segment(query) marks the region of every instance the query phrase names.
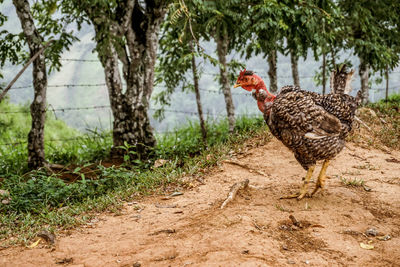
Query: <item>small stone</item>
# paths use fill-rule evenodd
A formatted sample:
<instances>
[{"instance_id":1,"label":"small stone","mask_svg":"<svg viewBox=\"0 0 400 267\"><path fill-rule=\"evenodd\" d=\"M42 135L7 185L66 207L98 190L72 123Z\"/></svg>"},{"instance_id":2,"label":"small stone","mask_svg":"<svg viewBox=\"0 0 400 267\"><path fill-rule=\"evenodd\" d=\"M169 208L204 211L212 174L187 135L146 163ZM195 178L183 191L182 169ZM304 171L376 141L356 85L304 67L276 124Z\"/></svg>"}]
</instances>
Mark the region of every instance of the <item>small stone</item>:
<instances>
[{"instance_id":1,"label":"small stone","mask_svg":"<svg viewBox=\"0 0 400 267\"><path fill-rule=\"evenodd\" d=\"M307 260L306 259L305 264L308 264L306 265L310 264L309 260Z\"/></svg>"},{"instance_id":2,"label":"small stone","mask_svg":"<svg viewBox=\"0 0 400 267\"><path fill-rule=\"evenodd\" d=\"M249 250L244 250L243 249L242 254L249 254Z\"/></svg>"},{"instance_id":3,"label":"small stone","mask_svg":"<svg viewBox=\"0 0 400 267\"><path fill-rule=\"evenodd\" d=\"M288 259L287 262L289 264L296 264L296 262L290 259Z\"/></svg>"},{"instance_id":4,"label":"small stone","mask_svg":"<svg viewBox=\"0 0 400 267\"><path fill-rule=\"evenodd\" d=\"M373 189L365 185L363 185L364 190L368 192L371 192L372 190Z\"/></svg>"},{"instance_id":5,"label":"small stone","mask_svg":"<svg viewBox=\"0 0 400 267\"><path fill-rule=\"evenodd\" d=\"M141 267L141 263L140 262L136 262L131 266L134 267Z\"/></svg>"},{"instance_id":6,"label":"small stone","mask_svg":"<svg viewBox=\"0 0 400 267\"><path fill-rule=\"evenodd\" d=\"M289 250L289 249L286 245L282 245L282 249L285 250Z\"/></svg>"},{"instance_id":7,"label":"small stone","mask_svg":"<svg viewBox=\"0 0 400 267\"><path fill-rule=\"evenodd\" d=\"M365 233L367 236L372 236L374 237L378 235L378 231L374 228L370 228L366 230Z\"/></svg>"},{"instance_id":8,"label":"small stone","mask_svg":"<svg viewBox=\"0 0 400 267\"><path fill-rule=\"evenodd\" d=\"M284 230L288 230L288 227L286 225L282 225L278 227L280 228L278 229Z\"/></svg>"}]
</instances>

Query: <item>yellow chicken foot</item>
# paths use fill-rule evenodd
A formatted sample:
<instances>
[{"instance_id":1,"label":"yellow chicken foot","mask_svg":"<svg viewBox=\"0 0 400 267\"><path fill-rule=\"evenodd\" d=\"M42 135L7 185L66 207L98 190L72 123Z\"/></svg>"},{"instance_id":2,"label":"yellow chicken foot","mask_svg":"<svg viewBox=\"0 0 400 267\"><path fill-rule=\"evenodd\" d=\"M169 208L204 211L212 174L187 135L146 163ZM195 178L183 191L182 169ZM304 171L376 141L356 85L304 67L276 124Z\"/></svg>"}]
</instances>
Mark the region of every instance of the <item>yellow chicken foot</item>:
<instances>
[{"instance_id":1,"label":"yellow chicken foot","mask_svg":"<svg viewBox=\"0 0 400 267\"><path fill-rule=\"evenodd\" d=\"M309 168L305 177L303 180L304 180L304 182L300 189L300 191L294 194L286 196L281 197L280 199L287 199L296 198L299 200L303 199L307 194L308 192L308 184L312 176L313 172L315 168L315 165L314 165L310 167Z\"/></svg>"},{"instance_id":2,"label":"yellow chicken foot","mask_svg":"<svg viewBox=\"0 0 400 267\"><path fill-rule=\"evenodd\" d=\"M329 160L325 160L321 168L321 170L317 180L315 188L311 194L312 197L320 188L322 190L325 184L326 175L326 171L328 167L330 162Z\"/></svg>"}]
</instances>

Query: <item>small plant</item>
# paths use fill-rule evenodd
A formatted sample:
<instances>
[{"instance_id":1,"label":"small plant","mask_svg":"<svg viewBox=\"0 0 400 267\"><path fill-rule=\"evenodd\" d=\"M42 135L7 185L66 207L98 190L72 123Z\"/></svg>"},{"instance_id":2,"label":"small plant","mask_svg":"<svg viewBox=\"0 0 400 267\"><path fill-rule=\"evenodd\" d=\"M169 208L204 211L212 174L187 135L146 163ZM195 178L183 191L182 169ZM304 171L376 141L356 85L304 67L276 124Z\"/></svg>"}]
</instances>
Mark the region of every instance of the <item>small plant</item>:
<instances>
[{"instance_id":1,"label":"small plant","mask_svg":"<svg viewBox=\"0 0 400 267\"><path fill-rule=\"evenodd\" d=\"M357 171L346 171L341 174L346 175L354 176L361 175L361 173L358 169Z\"/></svg>"},{"instance_id":2,"label":"small plant","mask_svg":"<svg viewBox=\"0 0 400 267\"><path fill-rule=\"evenodd\" d=\"M138 157L138 153L134 150L136 150L136 146L135 145L131 145L124 141L124 145L122 146L118 146L118 148L123 150L124 151L124 155L123 158L125 166L128 166L132 164L142 164L142 162Z\"/></svg>"},{"instance_id":3,"label":"small plant","mask_svg":"<svg viewBox=\"0 0 400 267\"><path fill-rule=\"evenodd\" d=\"M360 170L378 170L378 168L368 163L363 165L358 165L352 167Z\"/></svg>"},{"instance_id":4,"label":"small plant","mask_svg":"<svg viewBox=\"0 0 400 267\"><path fill-rule=\"evenodd\" d=\"M354 186L352 187L364 186L365 183L363 179L355 179L357 178L352 179L348 179L344 177L343 178L342 176L341 181L345 186Z\"/></svg>"},{"instance_id":5,"label":"small plant","mask_svg":"<svg viewBox=\"0 0 400 267\"><path fill-rule=\"evenodd\" d=\"M289 213L294 211L289 209L288 209L282 206L283 205L276 204L275 207L279 210L283 212L289 212Z\"/></svg>"}]
</instances>

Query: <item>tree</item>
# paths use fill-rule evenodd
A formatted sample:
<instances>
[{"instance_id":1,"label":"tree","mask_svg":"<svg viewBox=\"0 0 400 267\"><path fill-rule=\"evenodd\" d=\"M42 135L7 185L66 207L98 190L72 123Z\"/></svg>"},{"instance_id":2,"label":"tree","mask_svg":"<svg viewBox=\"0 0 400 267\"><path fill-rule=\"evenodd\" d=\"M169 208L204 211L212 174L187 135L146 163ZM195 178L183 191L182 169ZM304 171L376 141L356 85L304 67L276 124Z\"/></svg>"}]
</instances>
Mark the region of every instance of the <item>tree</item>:
<instances>
[{"instance_id":1,"label":"tree","mask_svg":"<svg viewBox=\"0 0 400 267\"><path fill-rule=\"evenodd\" d=\"M337 29L340 28L340 13L337 6L333 0L323 0L321 1L304 1L297 3L290 1L284 1L290 10L284 13L283 22L289 26L285 32L287 43L287 48L293 56L292 65L293 73L297 72L297 65L296 56L301 55L306 59L309 48L313 50L315 59L318 60L320 55L322 55L322 70L319 82L321 82L323 87L322 93L326 94L326 78L330 68L334 67L335 56L338 48L342 48L341 41L337 37ZM331 60L329 60L328 54L330 51L332 55ZM294 80L298 79L294 73Z\"/></svg>"},{"instance_id":2,"label":"tree","mask_svg":"<svg viewBox=\"0 0 400 267\"><path fill-rule=\"evenodd\" d=\"M207 142L207 131L202 108L199 82L200 74L196 61L196 57L203 55L205 59L206 54L196 52L195 45L198 49L198 25L193 17L195 14L191 13L183 1L171 8L168 16L163 25L162 35L160 39L160 48L161 56L158 61L157 70L157 77L156 82L165 85L166 89L159 93L155 98L162 106L169 105L171 101L169 97L177 88L179 84L183 91L195 91L197 108L204 146ZM191 70L193 77L193 82L187 79L187 73ZM159 117L163 117L163 107L155 114ZM189 2L189 8L193 9L193 5Z\"/></svg>"},{"instance_id":3,"label":"tree","mask_svg":"<svg viewBox=\"0 0 400 267\"><path fill-rule=\"evenodd\" d=\"M300 82L298 68L298 61L299 57L297 54L296 50L292 49L290 49L291 68L292 70L293 84L296 86L300 87Z\"/></svg>"},{"instance_id":4,"label":"tree","mask_svg":"<svg viewBox=\"0 0 400 267\"><path fill-rule=\"evenodd\" d=\"M95 6L91 0L80 1L76 0L72 1L63 0L64 6L74 5L77 10L77 14L87 17L94 28L95 32L96 51L103 67L112 111L114 119L113 124L113 143L112 156L121 156L125 151L120 147L129 144L137 158L144 158L148 156L156 142L148 115L149 102L153 90L154 72L157 54L159 30L166 14L168 5L171 1L151 0L126 0L96 1ZM122 66L122 75L119 68L119 62ZM122 80L126 83L124 87Z\"/></svg>"},{"instance_id":5,"label":"tree","mask_svg":"<svg viewBox=\"0 0 400 267\"><path fill-rule=\"evenodd\" d=\"M255 34L256 38L251 42L247 48L247 52L246 57L248 58L254 54L262 53L267 59L269 68L268 72L270 83L269 91L274 92L278 91L277 81L277 52L283 52L283 32L289 27L282 20L284 12L289 11L285 5L276 1L253 1L249 16L251 20L251 31Z\"/></svg>"},{"instance_id":6,"label":"tree","mask_svg":"<svg viewBox=\"0 0 400 267\"><path fill-rule=\"evenodd\" d=\"M33 76L34 98L30 108L32 120L32 124L31 129L28 135L28 168L35 169L42 167L46 164L44 146L44 131L46 111L47 70L46 66L48 60L50 63L50 69L58 69L60 65L59 57L64 48L68 48L72 41L77 39L69 32L64 31L69 22L65 20L56 20L51 18L51 14L54 13L54 1L36 2L32 8L27 0L13 0L17 15L21 23L22 33L18 34L14 34L4 31L0 33L3 40L0 45L0 49L1 67L8 60L15 65L27 60L36 54L40 55L33 62ZM45 54L41 54L44 49L46 38L50 39L54 39L54 41ZM5 20L5 16L0 16L0 26L2 26ZM26 43L29 49L29 56L24 51Z\"/></svg>"},{"instance_id":7,"label":"tree","mask_svg":"<svg viewBox=\"0 0 400 267\"><path fill-rule=\"evenodd\" d=\"M383 71L387 68L392 69L398 65L400 52L400 41L398 37L400 34L398 10L400 10L400 2L387 0L381 1L368 0L362 1L342 0L338 2L340 8L343 12L344 16L343 22L344 26L342 33L345 37L346 47L353 50L355 55L360 58L359 72L361 80L362 103L368 103L369 90L368 81L370 69L374 71Z\"/></svg>"},{"instance_id":8,"label":"tree","mask_svg":"<svg viewBox=\"0 0 400 267\"><path fill-rule=\"evenodd\" d=\"M205 1L196 5L198 17L198 25L203 25L204 27L200 29L200 33L205 40L210 40L210 36L214 40L217 46L216 50L219 62L220 76L220 83L222 91L224 95L229 126L229 130L231 133L234 131L235 123L234 106L232 97L229 73L229 66L237 65L235 61L228 62L227 57L230 52L246 45L247 39L251 34L249 30L250 26L248 18L249 3L246 1L230 0L228 1Z\"/></svg>"}]
</instances>

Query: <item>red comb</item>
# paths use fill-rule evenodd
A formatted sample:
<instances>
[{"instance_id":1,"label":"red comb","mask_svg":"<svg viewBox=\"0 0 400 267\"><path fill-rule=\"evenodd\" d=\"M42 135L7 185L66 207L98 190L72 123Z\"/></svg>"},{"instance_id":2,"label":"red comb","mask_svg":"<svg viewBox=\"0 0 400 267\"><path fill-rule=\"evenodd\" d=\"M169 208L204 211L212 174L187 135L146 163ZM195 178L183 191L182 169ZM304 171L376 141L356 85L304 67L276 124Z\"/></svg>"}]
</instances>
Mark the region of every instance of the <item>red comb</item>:
<instances>
[{"instance_id":1,"label":"red comb","mask_svg":"<svg viewBox=\"0 0 400 267\"><path fill-rule=\"evenodd\" d=\"M240 74L239 77L243 77L246 71L246 69L245 69L241 71L240 70Z\"/></svg>"}]
</instances>

